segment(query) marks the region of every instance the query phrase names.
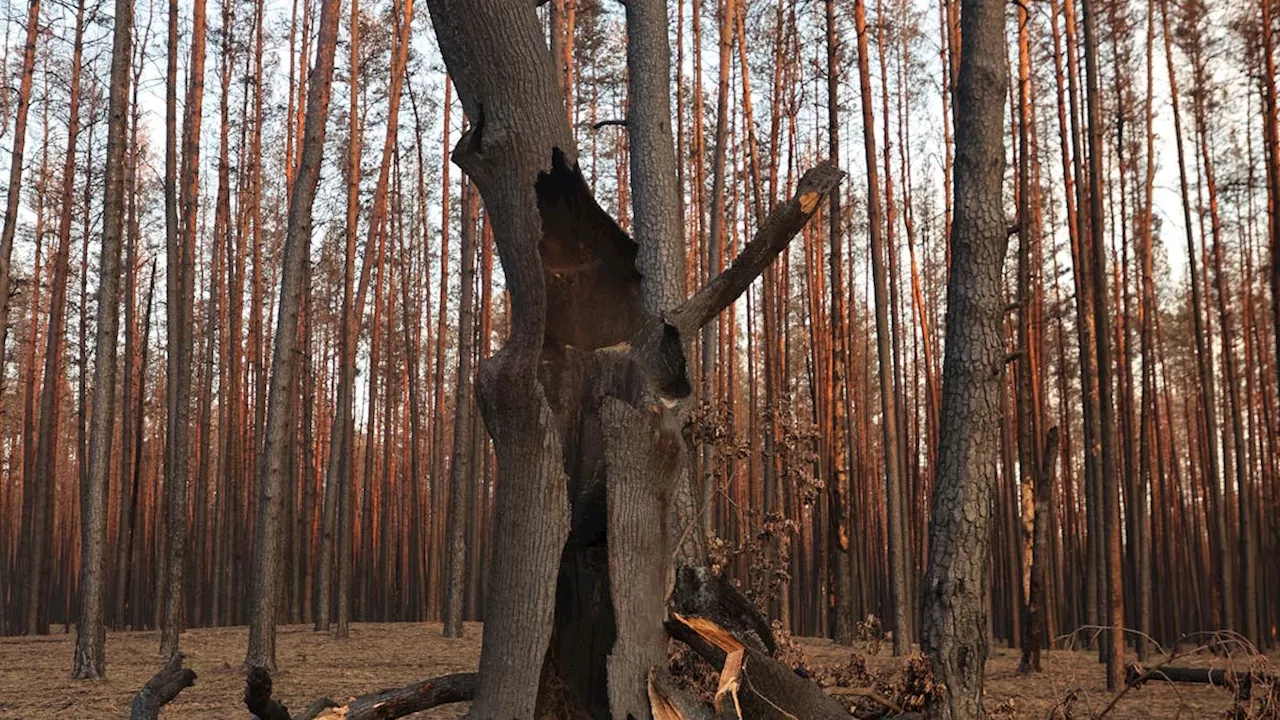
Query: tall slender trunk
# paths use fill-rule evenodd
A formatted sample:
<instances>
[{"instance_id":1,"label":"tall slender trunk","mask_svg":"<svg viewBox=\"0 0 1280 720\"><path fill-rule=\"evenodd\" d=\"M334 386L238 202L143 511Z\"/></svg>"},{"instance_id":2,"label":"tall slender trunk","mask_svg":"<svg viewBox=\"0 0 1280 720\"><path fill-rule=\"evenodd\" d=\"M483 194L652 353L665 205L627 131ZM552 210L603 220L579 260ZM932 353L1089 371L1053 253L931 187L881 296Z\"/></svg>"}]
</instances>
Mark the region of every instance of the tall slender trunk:
<instances>
[{"instance_id":1,"label":"tall slender trunk","mask_svg":"<svg viewBox=\"0 0 1280 720\"><path fill-rule=\"evenodd\" d=\"M901 655L909 649L910 601L908 596L907 561L904 548L905 532L901 522L904 515L900 505L903 501L897 414L897 396L894 386L887 285L885 266L886 252L891 250L884 247L872 95L868 57L868 35L865 0L855 0L855 16L868 189L867 204L871 259L876 310L877 354L879 365L882 446L888 521L889 569L894 622L894 655Z\"/></svg>"},{"instance_id":2,"label":"tall slender trunk","mask_svg":"<svg viewBox=\"0 0 1280 720\"><path fill-rule=\"evenodd\" d=\"M18 93L18 105L15 116L6 204L3 226L0 230L0 357L5 357L9 325L8 314L11 290L10 263L21 195L27 122L29 112L37 42L40 31L40 0L30 0L28 9L27 28ZM0 376L0 386L4 382Z\"/></svg>"},{"instance_id":3,"label":"tall slender trunk","mask_svg":"<svg viewBox=\"0 0 1280 720\"><path fill-rule=\"evenodd\" d=\"M1092 276L1099 394L1099 433L1101 441L1101 490L1104 519L1105 559L1108 593L1108 626L1107 679L1108 689L1115 690L1123 680L1124 626L1123 589L1121 583L1121 516L1115 445L1112 396L1112 363L1110 341L1110 315L1107 308L1107 279L1104 241L1102 145L1101 107L1093 0L1082 0L1084 27L1084 44L1089 147L1090 227L1092 240Z\"/></svg>"},{"instance_id":4,"label":"tall slender trunk","mask_svg":"<svg viewBox=\"0 0 1280 720\"><path fill-rule=\"evenodd\" d=\"M337 637L344 638L349 634L352 551L351 518L353 496L352 464L354 375L358 338L353 301L353 289L359 215L359 193L362 137L359 120L359 45L358 0L352 0L350 20L350 62L348 122L348 160L346 178L346 215L342 302L340 313L338 386L330 438L330 452L326 473L323 532L318 570L318 608L315 628L319 631L328 631L330 620L330 602L334 593L332 586L333 563L331 559L336 533L337 555Z\"/></svg>"},{"instance_id":5,"label":"tall slender trunk","mask_svg":"<svg viewBox=\"0 0 1280 720\"><path fill-rule=\"evenodd\" d=\"M448 544L446 549L445 600L443 611L443 636L454 638L462 636L463 602L467 550L465 532L468 515L469 483L476 482L472 466L473 456L470 444L474 334L473 302L475 278L475 231L476 199L470 183L464 180L461 202L461 241L459 250L461 259L460 300L458 320L458 365L454 419L453 457L446 523L448 530Z\"/></svg>"},{"instance_id":6,"label":"tall slender trunk","mask_svg":"<svg viewBox=\"0 0 1280 720\"><path fill-rule=\"evenodd\" d=\"M35 462L35 475L44 495L46 521L52 531L52 518L48 517L58 474L58 427L60 405L58 396L63 384L62 370L64 325L69 274L72 219L75 213L76 144L79 131L81 66L83 51L84 0L77 3L69 95L67 146L64 162L57 250L55 254L47 328L43 383L41 389L37 456Z\"/></svg>"},{"instance_id":7,"label":"tall slender trunk","mask_svg":"<svg viewBox=\"0 0 1280 720\"><path fill-rule=\"evenodd\" d=\"M203 100L206 22L205 0L196 0L192 6L193 25L190 54L190 73L184 106L181 171L179 198L166 197L166 202L180 201L182 219L175 218L168 246L167 298L168 376L167 390L169 431L167 448L168 526L168 575L165 590L160 653L167 658L178 652L179 635L185 624L185 574L189 542L187 495L190 467L190 392L192 383L194 267L199 195L199 153ZM171 28L176 31L176 0L170 0ZM170 94L175 92L176 77L170 77ZM177 51L175 42L170 48L171 54Z\"/></svg>"},{"instance_id":8,"label":"tall slender trunk","mask_svg":"<svg viewBox=\"0 0 1280 720\"><path fill-rule=\"evenodd\" d=\"M847 438L847 416L845 368L845 286L843 274L844 257L840 192L833 192L829 201L831 324L831 424L830 456L831 476L828 480L828 599L829 630L836 642L847 645L853 642L853 597L847 521L845 512L849 481ZM828 155L831 162L839 166L839 54L834 0L825 0L827 61ZM744 63L743 74L749 72Z\"/></svg>"},{"instance_id":9,"label":"tall slender trunk","mask_svg":"<svg viewBox=\"0 0 1280 720\"><path fill-rule=\"evenodd\" d=\"M88 485L82 494L82 536L77 637L71 677L78 679L101 678L105 673L105 562L107 491L110 477L115 416L115 398L120 272L124 217L124 163L127 146L129 85L132 38L132 1L116 0L109 93L108 134L104 188L104 219L97 307L99 319L97 331L95 383L92 410Z\"/></svg>"},{"instance_id":10,"label":"tall slender trunk","mask_svg":"<svg viewBox=\"0 0 1280 720\"><path fill-rule=\"evenodd\" d=\"M1217 419L1213 372L1202 312L1203 305L1200 281L1198 253L1195 243L1183 137L1177 78L1173 63L1172 36L1167 0L1160 0L1165 52L1178 161L1184 225L1187 243L1188 281L1191 286L1191 308L1199 382L1201 421L1204 425L1206 480L1214 506L1218 510L1214 515L1214 547L1219 549L1218 581L1210 584L1212 605L1211 621L1214 625L1229 628L1235 627L1234 597L1234 558L1228 538L1225 505L1220 488Z\"/></svg>"},{"instance_id":11,"label":"tall slender trunk","mask_svg":"<svg viewBox=\"0 0 1280 720\"><path fill-rule=\"evenodd\" d=\"M287 397L298 362L298 324L311 230L311 213L322 162L336 46L339 3L335 0L323 0L316 59L309 85L303 148L290 202L282 267L279 312L273 357L267 432L259 475L259 504L255 523L252 586L253 597L249 643L245 665L276 669L275 630L282 580L280 524L283 499L287 453L293 425L289 410L292 405Z\"/></svg>"},{"instance_id":12,"label":"tall slender trunk","mask_svg":"<svg viewBox=\"0 0 1280 720\"><path fill-rule=\"evenodd\" d=\"M930 531L928 568L923 586L922 648L929 657L936 677L948 687L947 696L930 705L932 718L983 718L982 682L988 647L986 589L989 584L989 530L1004 359L1002 336L1004 305L1001 276L1008 242L1007 225L1001 204L1004 169L1004 110L1008 83L1003 3L986 0L962 0L961 24L964 47L958 71L955 100L956 152L954 169L955 211L951 240L951 269L948 275L946 335L939 449Z\"/></svg>"}]
</instances>

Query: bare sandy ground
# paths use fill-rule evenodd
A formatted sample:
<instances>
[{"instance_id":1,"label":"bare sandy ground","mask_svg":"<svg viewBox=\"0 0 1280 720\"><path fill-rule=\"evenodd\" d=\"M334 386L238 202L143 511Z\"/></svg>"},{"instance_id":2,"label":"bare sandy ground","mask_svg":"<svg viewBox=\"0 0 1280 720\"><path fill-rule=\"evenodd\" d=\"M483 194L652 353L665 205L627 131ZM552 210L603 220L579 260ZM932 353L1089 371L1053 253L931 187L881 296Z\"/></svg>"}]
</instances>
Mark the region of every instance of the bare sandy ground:
<instances>
[{"instance_id":1,"label":"bare sandy ground","mask_svg":"<svg viewBox=\"0 0 1280 720\"><path fill-rule=\"evenodd\" d=\"M442 639L438 623L421 624L354 624L350 640L340 642L300 624L279 629L278 656L281 670L275 678L275 696L297 712L319 697L345 698L446 673L475 670L479 657L480 624L468 624L462 640ZM157 632L115 632L108 635L108 680L76 683L68 679L74 641L71 633L34 638L0 638L0 720L126 718L135 691L159 668ZM1043 675L1026 676L1016 673L1017 652L996 647L987 669L987 707L995 718L1047 718L1070 694L1075 696L1072 716L1089 717L1109 704L1113 696L1106 692L1103 668L1091 653L1063 651L1047 653ZM247 641L247 627L195 629L181 636L188 667L199 673L195 686L185 690L163 713L164 718L246 718L242 699L244 681L240 666ZM1233 701L1229 691L1204 686L1155 684L1127 693L1106 717L1111 718L1221 718ZM844 662L851 651L823 640L801 639L811 665ZM866 660L872 672L894 672L901 664L883 649ZM419 718L455 718L466 709L461 705L419 714ZM1202 657L1180 660L1178 664L1226 664L1222 659Z\"/></svg>"}]
</instances>

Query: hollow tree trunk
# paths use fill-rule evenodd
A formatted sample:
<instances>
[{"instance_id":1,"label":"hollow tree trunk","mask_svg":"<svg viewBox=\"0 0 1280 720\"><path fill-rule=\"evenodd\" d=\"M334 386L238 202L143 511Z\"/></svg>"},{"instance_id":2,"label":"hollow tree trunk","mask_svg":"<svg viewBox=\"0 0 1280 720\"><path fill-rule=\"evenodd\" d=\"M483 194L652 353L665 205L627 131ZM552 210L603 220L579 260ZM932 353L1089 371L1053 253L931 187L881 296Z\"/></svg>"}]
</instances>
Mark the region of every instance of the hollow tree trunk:
<instances>
[{"instance_id":1,"label":"hollow tree trunk","mask_svg":"<svg viewBox=\"0 0 1280 720\"><path fill-rule=\"evenodd\" d=\"M484 196L511 296L511 335L501 351L481 363L477 391L481 411L494 444L499 472L494 544L477 694L471 713L478 717L533 717L539 706L578 709L598 717L648 716L642 689L649 667L666 659L662 625L676 547L696 531L687 488L688 466L680 413L690 391L682 345L737 297L805 223L842 174L828 166L801 182L801 196L779 209L731 268L688 301L659 315L645 309L641 275L636 269L638 247L593 200L579 171L551 56L532 5L484 1L434 0L428 3L445 60L472 125L453 154Z\"/></svg>"}]
</instances>

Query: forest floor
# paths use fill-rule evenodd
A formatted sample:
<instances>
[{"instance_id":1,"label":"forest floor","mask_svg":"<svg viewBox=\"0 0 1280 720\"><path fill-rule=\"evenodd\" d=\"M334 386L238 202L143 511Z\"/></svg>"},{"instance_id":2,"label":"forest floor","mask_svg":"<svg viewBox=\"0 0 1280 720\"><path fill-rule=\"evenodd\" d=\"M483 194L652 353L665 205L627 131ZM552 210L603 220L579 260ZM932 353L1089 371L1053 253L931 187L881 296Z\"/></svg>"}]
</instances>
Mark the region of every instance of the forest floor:
<instances>
[{"instance_id":1,"label":"forest floor","mask_svg":"<svg viewBox=\"0 0 1280 720\"><path fill-rule=\"evenodd\" d=\"M297 712L322 695L339 700L441 674L474 670L479 656L481 625L468 622L462 640L443 640L439 623L417 624L354 624L350 640L339 642L304 625L281 626L278 636L278 661L282 669L274 678L274 696ZM76 683L68 679L75 634L0 638L0 720L126 718L134 694L159 667L157 632L109 632L107 646L108 680ZM1043 674L1029 676L1017 674L1018 653L996 646L987 667L987 709L996 718L1045 718L1069 696L1074 695L1073 717L1091 717L1113 699L1105 690L1104 669L1090 652L1059 651L1046 653ZM244 678L240 665L247 642L246 627L196 629L183 634L181 642L189 666L199 674L195 686L187 689L161 713L163 718L245 718L243 702ZM1220 718L1232 703L1231 692L1206 686L1153 683L1125 694L1107 718ZM850 650L820 639L798 639L812 666L846 663ZM887 647L865 658L871 672L892 674L902 667L901 660L890 657ZM419 718L456 718L462 709L455 705L420 714ZM1178 660L1177 665L1226 664L1225 659L1197 656Z\"/></svg>"}]
</instances>

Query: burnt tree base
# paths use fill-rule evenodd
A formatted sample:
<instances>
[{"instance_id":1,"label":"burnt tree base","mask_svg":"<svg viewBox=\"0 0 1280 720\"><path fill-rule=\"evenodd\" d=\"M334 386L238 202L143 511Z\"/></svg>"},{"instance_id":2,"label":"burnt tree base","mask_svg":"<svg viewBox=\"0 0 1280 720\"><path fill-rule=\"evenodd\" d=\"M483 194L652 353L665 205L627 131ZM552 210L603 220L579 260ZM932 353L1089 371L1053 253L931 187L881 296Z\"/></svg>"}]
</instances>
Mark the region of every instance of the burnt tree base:
<instances>
[{"instance_id":1,"label":"burnt tree base","mask_svg":"<svg viewBox=\"0 0 1280 720\"><path fill-rule=\"evenodd\" d=\"M176 698L182 690L193 685L197 676L193 670L182 667L183 657L181 653L175 653L162 669L149 679L135 697L131 707L130 720L156 720L162 707Z\"/></svg>"}]
</instances>

